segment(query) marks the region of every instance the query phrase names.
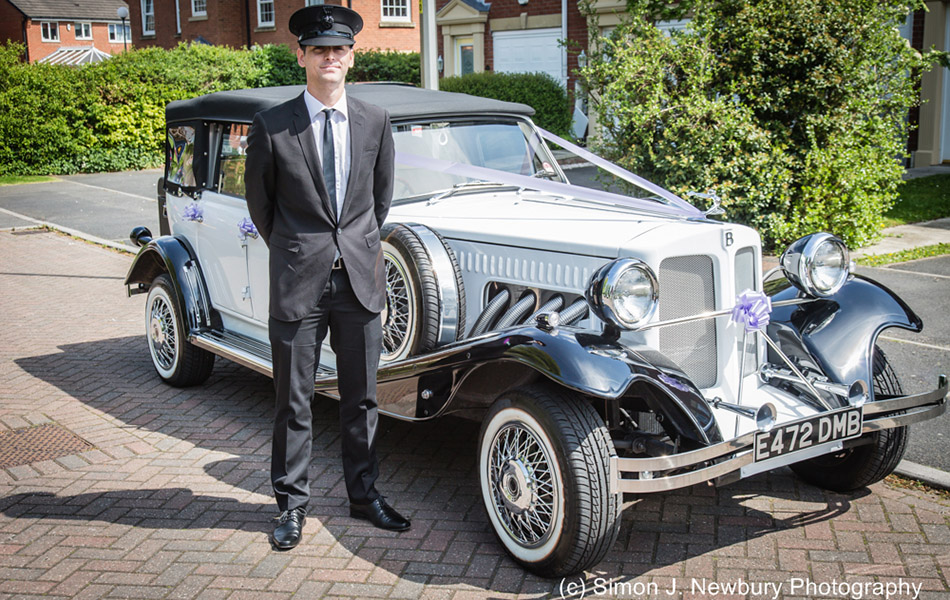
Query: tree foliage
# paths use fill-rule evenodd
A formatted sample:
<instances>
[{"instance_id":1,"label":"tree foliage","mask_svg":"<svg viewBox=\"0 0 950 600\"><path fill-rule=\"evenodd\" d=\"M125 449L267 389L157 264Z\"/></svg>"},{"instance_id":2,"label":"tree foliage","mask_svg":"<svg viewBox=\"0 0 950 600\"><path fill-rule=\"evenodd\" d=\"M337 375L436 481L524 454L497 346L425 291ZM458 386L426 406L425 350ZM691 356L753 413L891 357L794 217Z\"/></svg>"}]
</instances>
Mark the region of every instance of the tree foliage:
<instances>
[{"instance_id":1,"label":"tree foliage","mask_svg":"<svg viewBox=\"0 0 950 600\"><path fill-rule=\"evenodd\" d=\"M605 38L599 38L600 52L592 52L587 66L578 73L591 92L603 134L595 145L607 156L678 193L713 190L721 196L729 218L758 228L767 246L776 246L821 229L835 233L852 246L867 243L880 231L882 215L896 198L906 146L908 109L916 102L915 82L939 57L937 52L923 56L909 46L896 29L913 6L896 0L693 0L673 6L651 0L629 0L629 18ZM659 10L666 19L691 14L688 28L665 35L653 23Z\"/></svg>"}]
</instances>

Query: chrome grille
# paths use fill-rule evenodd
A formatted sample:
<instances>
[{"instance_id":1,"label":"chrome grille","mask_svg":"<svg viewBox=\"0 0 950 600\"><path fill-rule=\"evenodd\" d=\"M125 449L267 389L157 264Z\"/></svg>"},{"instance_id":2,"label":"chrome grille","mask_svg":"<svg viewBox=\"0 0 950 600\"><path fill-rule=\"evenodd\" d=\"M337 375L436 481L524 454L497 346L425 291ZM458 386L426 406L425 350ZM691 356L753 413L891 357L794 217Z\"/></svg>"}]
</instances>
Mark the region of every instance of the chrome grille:
<instances>
[{"instance_id":1,"label":"chrome grille","mask_svg":"<svg viewBox=\"0 0 950 600\"><path fill-rule=\"evenodd\" d=\"M668 258L661 262L659 274L660 295L659 306L659 319L665 320L689 316L715 310L715 286L712 261L709 256L694 255ZM677 325L659 328L660 350L683 369L696 385L702 388L715 386L718 376L717 336L715 319L703 319Z\"/></svg>"},{"instance_id":2,"label":"chrome grille","mask_svg":"<svg viewBox=\"0 0 950 600\"><path fill-rule=\"evenodd\" d=\"M735 259L735 292L737 298L744 290L755 290L755 256L753 248L749 247L737 251ZM755 358L757 354L757 338L753 335L746 335L746 348L744 353L742 346L743 335L739 333L736 337L736 348L741 360L745 360L745 374L758 367Z\"/></svg>"}]
</instances>

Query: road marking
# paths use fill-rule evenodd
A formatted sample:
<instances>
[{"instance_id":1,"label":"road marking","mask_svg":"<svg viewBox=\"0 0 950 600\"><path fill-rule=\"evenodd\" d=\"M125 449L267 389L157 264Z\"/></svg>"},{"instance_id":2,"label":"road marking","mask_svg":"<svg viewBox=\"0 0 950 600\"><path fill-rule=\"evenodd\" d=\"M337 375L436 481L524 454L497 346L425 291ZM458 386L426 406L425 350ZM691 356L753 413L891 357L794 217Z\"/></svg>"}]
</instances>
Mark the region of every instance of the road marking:
<instances>
[{"instance_id":1,"label":"road marking","mask_svg":"<svg viewBox=\"0 0 950 600\"><path fill-rule=\"evenodd\" d=\"M139 249L129 245L120 243L102 238L77 230L49 222L40 220L0 207L0 212L4 213L40 226L59 231L66 234L79 238L83 240L134 254L138 253Z\"/></svg>"},{"instance_id":2,"label":"road marking","mask_svg":"<svg viewBox=\"0 0 950 600\"><path fill-rule=\"evenodd\" d=\"M881 335L879 339L893 342L910 344L927 348L950 352L950 347L946 347L929 344L902 339L885 336Z\"/></svg>"},{"instance_id":3,"label":"road marking","mask_svg":"<svg viewBox=\"0 0 950 600\"><path fill-rule=\"evenodd\" d=\"M60 178L60 181L95 189L102 190L127 196L138 199L142 199L153 202L157 202L157 198L151 198L137 194L130 193L113 189L95 185L83 183L72 180Z\"/></svg>"}]
</instances>

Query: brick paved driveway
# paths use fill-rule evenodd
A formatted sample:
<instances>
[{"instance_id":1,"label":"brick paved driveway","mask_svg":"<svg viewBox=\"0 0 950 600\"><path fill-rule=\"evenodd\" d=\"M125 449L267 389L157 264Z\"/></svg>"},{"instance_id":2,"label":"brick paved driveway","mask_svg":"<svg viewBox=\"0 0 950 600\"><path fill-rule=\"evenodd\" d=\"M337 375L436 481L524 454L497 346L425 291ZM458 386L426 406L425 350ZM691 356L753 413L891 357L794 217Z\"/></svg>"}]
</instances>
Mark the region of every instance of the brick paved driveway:
<instances>
[{"instance_id":1,"label":"brick paved driveway","mask_svg":"<svg viewBox=\"0 0 950 600\"><path fill-rule=\"evenodd\" d=\"M144 346L143 297L126 298L121 282L131 257L48 232L0 232L0 439L10 446L13 432L42 425L92 444L88 451L0 469L0 597L244 598L327 597L448 598L546 598L585 587L585 594L636 597L721 597L711 585L780 584L779 596L837 597L885 597L861 584L921 585L921 597L950 597L950 501L880 483L857 495L830 494L798 482L786 469L718 490L702 486L675 493L628 500L620 538L610 555L586 580L548 581L525 574L504 555L488 527L475 482L476 425L452 419L417 426L384 419L381 426L382 491L413 520L413 530L402 534L381 533L347 516L338 446L336 406L324 399L315 407L314 500L302 545L293 552L275 553L266 540L275 509L269 491L268 467L271 388L269 379L221 360L209 382L200 388L179 391L159 383ZM754 588L735 588L739 597L759 597ZM21 448L0 448L15 455Z\"/></svg>"}]
</instances>

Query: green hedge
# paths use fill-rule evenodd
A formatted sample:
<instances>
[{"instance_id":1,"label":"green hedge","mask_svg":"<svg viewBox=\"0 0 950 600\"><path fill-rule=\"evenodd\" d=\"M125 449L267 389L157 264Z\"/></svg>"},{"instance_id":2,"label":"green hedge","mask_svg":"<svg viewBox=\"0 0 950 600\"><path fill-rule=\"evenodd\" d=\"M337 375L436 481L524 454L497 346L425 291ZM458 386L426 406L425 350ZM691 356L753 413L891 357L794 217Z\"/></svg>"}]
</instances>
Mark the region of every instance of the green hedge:
<instances>
[{"instance_id":1,"label":"green hedge","mask_svg":"<svg viewBox=\"0 0 950 600\"><path fill-rule=\"evenodd\" d=\"M132 50L100 63L77 68L21 62L23 46L9 43L0 47L0 175L64 174L78 172L113 171L161 166L163 159L164 108L167 102L222 90L305 83L303 70L297 65L295 53L286 46L271 45L244 50L196 44L182 44L171 50L153 48ZM395 80L419 83L419 55L371 51L358 53L350 80Z\"/></svg>"},{"instance_id":2,"label":"green hedge","mask_svg":"<svg viewBox=\"0 0 950 600\"><path fill-rule=\"evenodd\" d=\"M484 72L455 77L444 77L440 83L440 90L456 92L526 104L534 108L536 113L533 118L537 125L558 135L564 136L568 134L571 122L568 99L565 89L552 77L545 73L506 73Z\"/></svg>"}]
</instances>

